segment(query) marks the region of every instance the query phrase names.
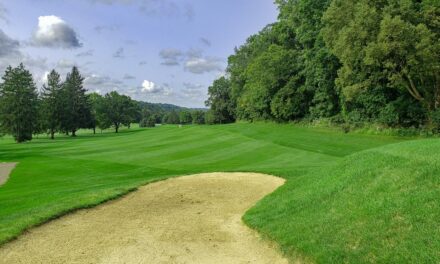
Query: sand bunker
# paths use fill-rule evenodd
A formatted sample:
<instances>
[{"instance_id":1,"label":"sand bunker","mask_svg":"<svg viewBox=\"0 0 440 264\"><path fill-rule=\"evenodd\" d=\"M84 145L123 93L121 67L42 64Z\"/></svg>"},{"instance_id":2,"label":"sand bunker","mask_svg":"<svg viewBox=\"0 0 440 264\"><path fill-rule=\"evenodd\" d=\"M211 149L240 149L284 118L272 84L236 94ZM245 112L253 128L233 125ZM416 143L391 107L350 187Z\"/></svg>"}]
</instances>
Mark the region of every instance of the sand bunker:
<instances>
[{"instance_id":1,"label":"sand bunker","mask_svg":"<svg viewBox=\"0 0 440 264\"><path fill-rule=\"evenodd\" d=\"M9 176L9 175L14 168L15 168L16 164L17 163L0 163L0 186L4 184L8 180Z\"/></svg>"},{"instance_id":2,"label":"sand bunker","mask_svg":"<svg viewBox=\"0 0 440 264\"><path fill-rule=\"evenodd\" d=\"M16 240L0 247L0 263L107 263L271 263L288 263L272 245L259 237L257 233L243 224L241 218L245 211L266 195L273 191L284 182L281 178L266 175L251 173L209 173L175 178L147 185L121 199L109 202L95 208L79 211L30 230Z\"/></svg>"}]
</instances>

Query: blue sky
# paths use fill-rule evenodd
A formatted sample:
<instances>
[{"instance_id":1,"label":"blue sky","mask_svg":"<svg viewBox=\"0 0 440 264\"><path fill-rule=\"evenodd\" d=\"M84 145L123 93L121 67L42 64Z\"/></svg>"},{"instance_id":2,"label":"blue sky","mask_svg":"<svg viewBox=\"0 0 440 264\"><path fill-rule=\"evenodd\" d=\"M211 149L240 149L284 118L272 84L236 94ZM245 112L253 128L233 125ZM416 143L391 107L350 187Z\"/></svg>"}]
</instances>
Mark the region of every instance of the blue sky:
<instances>
[{"instance_id":1,"label":"blue sky","mask_svg":"<svg viewBox=\"0 0 440 264\"><path fill-rule=\"evenodd\" d=\"M0 69L2 73L7 65L22 62L30 69L38 86L44 83L46 73L53 68L65 75L73 65L77 65L85 78L85 87L91 91L103 93L113 90L126 94L137 100L170 103L191 107L202 107L206 97L207 89L214 79L224 74L227 58L236 46L243 44L247 37L257 32L267 24L276 21L277 9L271 0L62 0L0 0Z\"/></svg>"}]
</instances>

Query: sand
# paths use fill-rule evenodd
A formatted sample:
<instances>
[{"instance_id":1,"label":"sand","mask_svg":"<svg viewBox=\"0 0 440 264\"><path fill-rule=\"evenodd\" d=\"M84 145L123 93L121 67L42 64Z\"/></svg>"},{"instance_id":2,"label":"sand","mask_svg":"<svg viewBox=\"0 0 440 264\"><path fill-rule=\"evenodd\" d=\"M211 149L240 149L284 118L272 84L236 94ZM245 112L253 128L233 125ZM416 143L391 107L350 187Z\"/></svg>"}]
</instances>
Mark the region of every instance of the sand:
<instances>
[{"instance_id":1,"label":"sand","mask_svg":"<svg viewBox=\"0 0 440 264\"><path fill-rule=\"evenodd\" d=\"M9 176L9 175L15 167L16 165L16 163L0 163L0 186L4 184L8 180Z\"/></svg>"},{"instance_id":2,"label":"sand","mask_svg":"<svg viewBox=\"0 0 440 264\"><path fill-rule=\"evenodd\" d=\"M209 173L175 178L146 185L122 198L101 205L91 209L81 210L32 229L17 239L0 247L0 263L43 263L47 264L56 263L208 263L287 263L273 244L259 237L257 233L243 224L241 218L245 211L266 195L284 183L283 179L267 175L252 173Z\"/></svg>"}]
</instances>

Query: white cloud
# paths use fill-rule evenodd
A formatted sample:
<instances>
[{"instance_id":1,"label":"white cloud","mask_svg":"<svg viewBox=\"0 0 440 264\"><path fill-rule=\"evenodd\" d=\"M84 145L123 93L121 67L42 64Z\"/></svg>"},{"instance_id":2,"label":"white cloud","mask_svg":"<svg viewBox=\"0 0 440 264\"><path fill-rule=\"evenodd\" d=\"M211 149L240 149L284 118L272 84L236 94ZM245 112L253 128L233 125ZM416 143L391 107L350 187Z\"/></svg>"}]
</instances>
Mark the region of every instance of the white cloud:
<instances>
[{"instance_id":1,"label":"white cloud","mask_svg":"<svg viewBox=\"0 0 440 264\"><path fill-rule=\"evenodd\" d=\"M144 80L142 84L142 88L141 91L147 93L156 93L161 91L160 87L156 86L156 84L154 82L146 80Z\"/></svg>"},{"instance_id":2,"label":"white cloud","mask_svg":"<svg viewBox=\"0 0 440 264\"><path fill-rule=\"evenodd\" d=\"M217 71L217 72L222 71L222 64L220 59L208 57L202 58L193 57L195 58L191 58L185 62L185 64L184 68L188 71L195 74L204 74L202 73Z\"/></svg>"},{"instance_id":3,"label":"white cloud","mask_svg":"<svg viewBox=\"0 0 440 264\"><path fill-rule=\"evenodd\" d=\"M71 48L77 48L82 46L78 39L76 32L63 20L59 17L52 15L48 16L40 16L38 19L38 27L36 31L33 36L32 43L36 46L48 47Z\"/></svg>"},{"instance_id":4,"label":"white cloud","mask_svg":"<svg viewBox=\"0 0 440 264\"><path fill-rule=\"evenodd\" d=\"M175 66L180 64L180 62L179 62L183 55L184 55L182 51L177 49L162 49L159 54L159 55L163 60L162 65L171 66Z\"/></svg>"},{"instance_id":5,"label":"white cloud","mask_svg":"<svg viewBox=\"0 0 440 264\"><path fill-rule=\"evenodd\" d=\"M189 98L194 99L198 99L203 98L203 92L202 90L204 86L200 84L195 84L187 82L185 82L183 83L184 87L181 92L183 96Z\"/></svg>"}]
</instances>

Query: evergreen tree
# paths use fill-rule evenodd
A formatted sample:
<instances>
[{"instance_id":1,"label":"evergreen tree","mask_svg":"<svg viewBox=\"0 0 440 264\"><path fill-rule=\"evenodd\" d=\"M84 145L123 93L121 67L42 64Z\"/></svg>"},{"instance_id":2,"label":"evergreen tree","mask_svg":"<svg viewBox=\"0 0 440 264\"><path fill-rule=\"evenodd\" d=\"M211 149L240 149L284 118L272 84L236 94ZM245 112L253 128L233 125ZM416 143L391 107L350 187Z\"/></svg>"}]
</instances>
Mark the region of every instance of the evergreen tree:
<instances>
[{"instance_id":1,"label":"evergreen tree","mask_svg":"<svg viewBox=\"0 0 440 264\"><path fill-rule=\"evenodd\" d=\"M4 133L11 134L18 143L30 140L32 139L32 134L37 123L37 96L36 87L30 72L24 68L23 64L21 64L17 67L13 69L10 65L6 70L5 74L3 77L3 82L0 86L0 128Z\"/></svg>"},{"instance_id":2,"label":"evergreen tree","mask_svg":"<svg viewBox=\"0 0 440 264\"><path fill-rule=\"evenodd\" d=\"M81 128L90 128L90 120L91 116L90 107L86 94L86 90L83 86L84 79L79 72L77 67L73 67L71 72L67 74L66 80L63 86L61 94L63 98L62 102L64 106L61 125L63 131L67 133L71 131L72 136L76 136L76 131Z\"/></svg>"},{"instance_id":3,"label":"evergreen tree","mask_svg":"<svg viewBox=\"0 0 440 264\"><path fill-rule=\"evenodd\" d=\"M61 110L63 106L61 99L61 92L62 85L61 81L60 76L54 69L47 75L47 86L43 84L42 93L42 105L43 121L44 119L43 125L48 131L50 135L51 139L54 139L54 135L60 125L61 121Z\"/></svg>"}]
</instances>

